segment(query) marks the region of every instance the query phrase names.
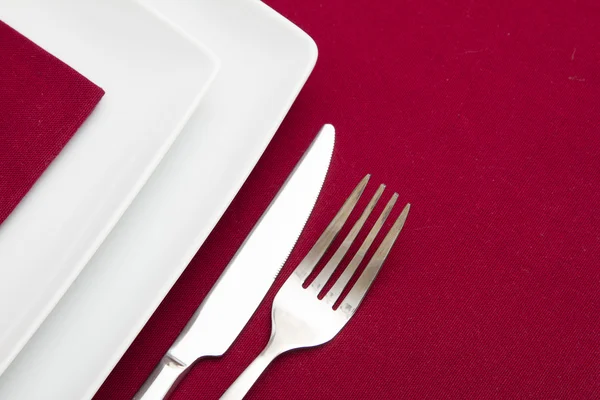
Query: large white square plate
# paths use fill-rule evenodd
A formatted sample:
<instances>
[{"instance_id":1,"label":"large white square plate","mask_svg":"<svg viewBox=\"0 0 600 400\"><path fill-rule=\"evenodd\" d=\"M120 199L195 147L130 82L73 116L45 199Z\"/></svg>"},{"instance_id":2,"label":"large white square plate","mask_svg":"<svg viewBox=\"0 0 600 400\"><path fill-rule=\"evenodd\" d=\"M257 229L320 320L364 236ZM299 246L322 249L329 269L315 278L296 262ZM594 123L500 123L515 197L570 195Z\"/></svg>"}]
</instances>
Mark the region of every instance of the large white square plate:
<instances>
[{"instance_id":1,"label":"large white square plate","mask_svg":"<svg viewBox=\"0 0 600 400\"><path fill-rule=\"evenodd\" d=\"M198 109L150 179L93 258L57 306L0 380L0 398L27 400L78 400L91 398L199 248L241 186L269 142L313 68L317 57L316 45L305 33L261 2L253 0L143 0L144 4L152 7L194 37L202 40L222 61L221 69Z\"/></svg>"},{"instance_id":2,"label":"large white square plate","mask_svg":"<svg viewBox=\"0 0 600 400\"><path fill-rule=\"evenodd\" d=\"M217 59L209 52L167 25L139 4L128 0L0 0L0 18L17 30L103 88L107 92L92 114L0 228L0 374L54 306L93 254L147 179L185 124L217 70Z\"/></svg>"}]
</instances>

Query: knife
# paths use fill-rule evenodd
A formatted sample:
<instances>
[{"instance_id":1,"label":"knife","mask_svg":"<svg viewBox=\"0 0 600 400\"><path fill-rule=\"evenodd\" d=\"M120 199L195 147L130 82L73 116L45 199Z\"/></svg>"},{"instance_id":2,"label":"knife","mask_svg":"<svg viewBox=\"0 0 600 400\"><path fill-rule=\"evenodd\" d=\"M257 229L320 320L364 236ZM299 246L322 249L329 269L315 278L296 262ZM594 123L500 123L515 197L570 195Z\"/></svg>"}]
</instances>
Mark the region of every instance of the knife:
<instances>
[{"instance_id":1,"label":"knife","mask_svg":"<svg viewBox=\"0 0 600 400\"><path fill-rule=\"evenodd\" d=\"M171 394L177 385L198 359L208 356L222 356L231 345L261 303L294 246L313 208L325 179L333 151L335 132L333 125L325 124L277 194L184 329L133 399L138 400L154 400L163 399Z\"/></svg>"}]
</instances>

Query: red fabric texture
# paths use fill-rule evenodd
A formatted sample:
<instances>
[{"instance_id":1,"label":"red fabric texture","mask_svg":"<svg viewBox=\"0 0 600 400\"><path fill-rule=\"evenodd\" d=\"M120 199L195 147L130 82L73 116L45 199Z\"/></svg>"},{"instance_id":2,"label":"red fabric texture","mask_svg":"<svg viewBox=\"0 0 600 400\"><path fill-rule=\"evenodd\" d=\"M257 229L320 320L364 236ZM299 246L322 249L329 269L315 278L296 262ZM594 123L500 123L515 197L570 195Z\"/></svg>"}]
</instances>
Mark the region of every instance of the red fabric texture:
<instances>
[{"instance_id":1,"label":"red fabric texture","mask_svg":"<svg viewBox=\"0 0 600 400\"><path fill-rule=\"evenodd\" d=\"M341 333L326 346L285 353L272 364L248 394L247 399L600 399L600 100L600 7L598 1L442 1L438 0L373 2L365 0L291 1L267 0L268 4L294 21L315 39L320 53L316 68L257 167L202 248L94 398L98 400L130 399L185 325L323 123L330 122L337 128L337 141L331 169L313 215L287 263L265 301L224 357L198 362L171 399L217 399L267 343L270 332L270 310L273 296L319 235L355 185L367 173L374 175L366 194L371 195L379 182L400 194L399 203L413 203L407 223L361 308ZM230 301L244 301L233 293Z\"/></svg>"},{"instance_id":2,"label":"red fabric texture","mask_svg":"<svg viewBox=\"0 0 600 400\"><path fill-rule=\"evenodd\" d=\"M25 195L50 163L59 153L103 96L104 91L71 68L4 23L0 20L0 224L4 221Z\"/></svg>"}]
</instances>

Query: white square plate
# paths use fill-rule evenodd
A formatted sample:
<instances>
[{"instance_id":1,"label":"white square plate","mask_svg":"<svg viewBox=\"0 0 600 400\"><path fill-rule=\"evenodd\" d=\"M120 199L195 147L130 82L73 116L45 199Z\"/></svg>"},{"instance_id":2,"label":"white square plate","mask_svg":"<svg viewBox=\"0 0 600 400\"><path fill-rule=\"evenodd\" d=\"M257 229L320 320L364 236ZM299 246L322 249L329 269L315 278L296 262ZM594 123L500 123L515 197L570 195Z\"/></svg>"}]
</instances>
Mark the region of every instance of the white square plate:
<instances>
[{"instance_id":1,"label":"white square plate","mask_svg":"<svg viewBox=\"0 0 600 400\"><path fill-rule=\"evenodd\" d=\"M0 228L0 374L54 306L96 250L140 189L183 127L216 73L218 64L213 54L168 26L141 5L129 0L0 0L0 18L27 37L104 89L106 93L92 114Z\"/></svg>"},{"instance_id":2,"label":"white square plate","mask_svg":"<svg viewBox=\"0 0 600 400\"><path fill-rule=\"evenodd\" d=\"M51 399L78 400L91 398L131 343L206 238L257 162L316 63L317 49L312 39L293 24L261 2L254 0L144 0L144 4L152 7L192 36L202 40L221 60L221 69L198 109L150 179L91 261L31 340L0 379L0 398L27 400Z\"/></svg>"}]
</instances>

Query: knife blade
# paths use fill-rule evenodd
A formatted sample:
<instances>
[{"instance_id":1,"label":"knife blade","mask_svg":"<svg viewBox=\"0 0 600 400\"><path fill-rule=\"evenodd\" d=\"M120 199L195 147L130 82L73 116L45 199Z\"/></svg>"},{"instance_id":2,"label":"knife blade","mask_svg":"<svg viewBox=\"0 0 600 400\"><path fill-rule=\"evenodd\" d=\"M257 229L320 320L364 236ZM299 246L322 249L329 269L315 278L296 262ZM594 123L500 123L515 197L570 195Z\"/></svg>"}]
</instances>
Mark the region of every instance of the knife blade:
<instances>
[{"instance_id":1,"label":"knife blade","mask_svg":"<svg viewBox=\"0 0 600 400\"><path fill-rule=\"evenodd\" d=\"M286 261L311 213L325 179L333 151L335 132L333 125L325 124L234 256L202 303L167 353L135 396L134 400L162 399L170 394L191 366L200 358L207 356L220 356L229 348L260 304Z\"/></svg>"}]
</instances>

